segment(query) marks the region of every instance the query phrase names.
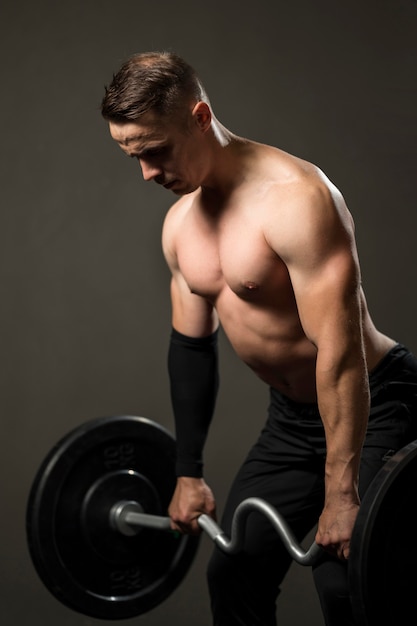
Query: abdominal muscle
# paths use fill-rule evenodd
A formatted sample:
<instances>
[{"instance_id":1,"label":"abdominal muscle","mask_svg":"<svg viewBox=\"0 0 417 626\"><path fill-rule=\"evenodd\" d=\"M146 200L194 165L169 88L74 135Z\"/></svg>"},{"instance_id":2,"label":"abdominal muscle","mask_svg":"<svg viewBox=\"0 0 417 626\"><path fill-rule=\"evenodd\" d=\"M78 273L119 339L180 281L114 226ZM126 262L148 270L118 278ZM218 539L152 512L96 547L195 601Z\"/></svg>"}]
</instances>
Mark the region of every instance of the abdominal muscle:
<instances>
[{"instance_id":1,"label":"abdominal muscle","mask_svg":"<svg viewBox=\"0 0 417 626\"><path fill-rule=\"evenodd\" d=\"M227 294L223 293L216 304L216 309L223 329L236 353L245 364L249 366L260 379L297 402L316 402L315 366L317 350L304 334L297 316L290 315L288 311L282 316L269 309L241 299L229 289Z\"/></svg>"}]
</instances>

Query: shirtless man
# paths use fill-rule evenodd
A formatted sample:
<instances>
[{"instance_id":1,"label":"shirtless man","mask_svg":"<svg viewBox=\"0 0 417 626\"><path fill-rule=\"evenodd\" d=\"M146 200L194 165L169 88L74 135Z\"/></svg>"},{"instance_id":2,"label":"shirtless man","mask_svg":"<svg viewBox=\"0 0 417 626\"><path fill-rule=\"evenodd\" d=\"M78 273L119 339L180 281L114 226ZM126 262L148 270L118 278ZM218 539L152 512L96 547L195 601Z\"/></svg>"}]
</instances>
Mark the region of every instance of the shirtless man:
<instances>
[{"instance_id":1,"label":"shirtless man","mask_svg":"<svg viewBox=\"0 0 417 626\"><path fill-rule=\"evenodd\" d=\"M350 607L346 576L349 545L362 494L386 457L416 436L413 399L386 394L391 381L417 383L417 362L407 349L375 328L366 304L355 243L353 221L340 192L317 167L276 148L234 135L216 119L202 83L187 63L173 53L147 53L135 55L124 64L106 89L101 113L108 122L111 136L127 156L138 160L144 179L164 186L179 197L166 216L163 231L163 250L171 271L172 331L169 353L169 368L178 453L176 488L169 511L173 528L198 533L197 517L202 513L216 516L215 497L203 477L203 450L215 404L217 385L217 330L220 323L237 354L270 388L270 402L267 423L234 481L221 523L227 534L236 505L247 496L259 496L274 505L286 518L300 542L319 520L315 540L324 548L323 558L313 572L327 626L355 624ZM291 561L270 523L255 512L249 520L243 553L229 558L215 547L208 571L214 625L276 625L276 598ZM239 415L234 418L239 430Z\"/></svg>"}]
</instances>

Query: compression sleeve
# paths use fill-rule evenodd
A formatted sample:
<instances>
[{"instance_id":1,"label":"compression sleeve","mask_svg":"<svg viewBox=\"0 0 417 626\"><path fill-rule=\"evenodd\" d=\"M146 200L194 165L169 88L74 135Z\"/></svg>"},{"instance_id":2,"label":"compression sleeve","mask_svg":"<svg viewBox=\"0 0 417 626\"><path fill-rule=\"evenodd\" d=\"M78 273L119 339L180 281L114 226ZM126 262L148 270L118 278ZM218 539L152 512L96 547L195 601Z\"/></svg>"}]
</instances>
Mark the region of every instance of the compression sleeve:
<instances>
[{"instance_id":1,"label":"compression sleeve","mask_svg":"<svg viewBox=\"0 0 417 626\"><path fill-rule=\"evenodd\" d=\"M175 422L177 451L176 470L177 476L203 477L203 449L214 410L219 382L217 343L218 329L210 336L199 338L189 337L180 333L173 328L171 334L168 356L168 370L170 381L171 399Z\"/></svg>"}]
</instances>

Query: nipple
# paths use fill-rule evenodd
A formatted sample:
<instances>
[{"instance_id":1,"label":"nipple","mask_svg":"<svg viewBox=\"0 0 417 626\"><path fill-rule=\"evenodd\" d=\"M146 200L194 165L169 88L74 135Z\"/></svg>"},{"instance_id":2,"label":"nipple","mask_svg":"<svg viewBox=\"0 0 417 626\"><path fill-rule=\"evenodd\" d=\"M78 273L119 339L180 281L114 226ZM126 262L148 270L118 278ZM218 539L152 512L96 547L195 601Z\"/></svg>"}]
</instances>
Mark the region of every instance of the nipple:
<instances>
[{"instance_id":1,"label":"nipple","mask_svg":"<svg viewBox=\"0 0 417 626\"><path fill-rule=\"evenodd\" d=\"M247 281L243 283L245 288L246 289L250 291L254 291L258 289L259 287L257 283L251 281Z\"/></svg>"}]
</instances>

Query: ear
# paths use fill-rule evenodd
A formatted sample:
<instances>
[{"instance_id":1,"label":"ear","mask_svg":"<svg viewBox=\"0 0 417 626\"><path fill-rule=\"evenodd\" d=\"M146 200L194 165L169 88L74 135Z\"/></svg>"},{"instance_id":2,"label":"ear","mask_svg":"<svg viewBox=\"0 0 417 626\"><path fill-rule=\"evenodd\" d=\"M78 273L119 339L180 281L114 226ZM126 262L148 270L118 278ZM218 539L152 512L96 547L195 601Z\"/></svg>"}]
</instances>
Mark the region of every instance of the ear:
<instances>
[{"instance_id":1,"label":"ear","mask_svg":"<svg viewBox=\"0 0 417 626\"><path fill-rule=\"evenodd\" d=\"M210 128L212 117L211 111L209 106L206 102L200 101L194 106L192 111L192 115L197 125L202 132L206 132Z\"/></svg>"}]
</instances>

